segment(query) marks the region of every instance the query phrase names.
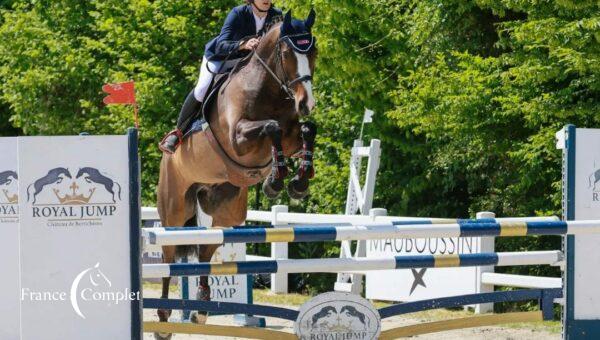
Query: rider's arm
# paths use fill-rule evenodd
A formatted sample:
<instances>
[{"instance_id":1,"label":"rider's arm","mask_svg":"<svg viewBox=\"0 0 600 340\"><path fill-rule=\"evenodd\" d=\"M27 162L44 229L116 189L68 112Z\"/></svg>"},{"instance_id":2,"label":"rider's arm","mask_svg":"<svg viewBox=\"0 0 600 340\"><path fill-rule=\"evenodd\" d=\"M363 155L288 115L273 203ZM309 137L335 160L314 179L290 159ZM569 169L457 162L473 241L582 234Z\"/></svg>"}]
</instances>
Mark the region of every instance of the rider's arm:
<instances>
[{"instance_id":1,"label":"rider's arm","mask_svg":"<svg viewBox=\"0 0 600 340\"><path fill-rule=\"evenodd\" d=\"M236 32L240 26L241 14L234 10L232 10L228 15L222 28L220 34L217 39L216 50L216 54L225 56L234 51L238 50L240 46L240 40L233 40Z\"/></svg>"}]
</instances>

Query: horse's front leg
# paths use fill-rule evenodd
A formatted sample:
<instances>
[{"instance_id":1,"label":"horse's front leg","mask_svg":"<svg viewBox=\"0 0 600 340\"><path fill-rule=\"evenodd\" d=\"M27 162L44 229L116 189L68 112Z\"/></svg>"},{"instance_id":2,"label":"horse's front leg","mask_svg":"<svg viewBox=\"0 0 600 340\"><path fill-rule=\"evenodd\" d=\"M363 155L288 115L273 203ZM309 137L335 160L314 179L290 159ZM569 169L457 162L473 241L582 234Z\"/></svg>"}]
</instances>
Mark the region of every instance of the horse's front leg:
<instances>
[{"instance_id":1,"label":"horse's front leg","mask_svg":"<svg viewBox=\"0 0 600 340\"><path fill-rule=\"evenodd\" d=\"M252 149L252 145L264 138L270 139L272 144L272 155L273 159L271 175L263 182L263 192L270 198L274 198L283 190L284 184L283 180L288 174L288 170L285 161L282 143L282 130L278 122L274 120L250 121L244 119L237 123L236 132L233 142L235 150L240 154L247 153Z\"/></svg>"},{"instance_id":2,"label":"horse's front leg","mask_svg":"<svg viewBox=\"0 0 600 340\"><path fill-rule=\"evenodd\" d=\"M301 128L301 134L303 142L303 147L301 153L302 156L300 166L296 175L288 184L288 193L291 198L296 199L303 199L309 193L309 179L314 178L314 169L313 162L314 144L317 132L317 128L315 124L311 122L303 122Z\"/></svg>"}]
</instances>

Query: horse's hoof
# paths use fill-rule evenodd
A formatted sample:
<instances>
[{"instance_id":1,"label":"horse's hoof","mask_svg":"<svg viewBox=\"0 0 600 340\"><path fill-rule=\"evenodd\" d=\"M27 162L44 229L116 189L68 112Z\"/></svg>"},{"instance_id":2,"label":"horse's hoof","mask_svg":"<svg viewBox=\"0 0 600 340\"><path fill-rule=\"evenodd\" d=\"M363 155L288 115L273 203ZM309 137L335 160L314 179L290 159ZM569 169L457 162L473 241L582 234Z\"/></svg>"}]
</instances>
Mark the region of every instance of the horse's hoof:
<instances>
[{"instance_id":1,"label":"horse's hoof","mask_svg":"<svg viewBox=\"0 0 600 340\"><path fill-rule=\"evenodd\" d=\"M171 340L173 335L174 334L168 333L154 333L154 336L156 340Z\"/></svg>"},{"instance_id":2,"label":"horse's hoof","mask_svg":"<svg viewBox=\"0 0 600 340\"><path fill-rule=\"evenodd\" d=\"M204 313L200 313L196 311L195 312L191 312L190 317L190 321L195 324L203 325L206 324L208 316L208 315Z\"/></svg>"},{"instance_id":3,"label":"horse's hoof","mask_svg":"<svg viewBox=\"0 0 600 340\"><path fill-rule=\"evenodd\" d=\"M288 191L288 195L293 199L299 200L303 199L308 195L310 190L309 190L308 186L303 190L299 190L297 189L299 186L302 187L300 181L295 178L289 181L287 189Z\"/></svg>"},{"instance_id":4,"label":"horse's hoof","mask_svg":"<svg viewBox=\"0 0 600 340\"><path fill-rule=\"evenodd\" d=\"M169 317L170 318L172 311L173 310L159 309L158 308L157 313L158 317L161 322L168 322Z\"/></svg>"},{"instance_id":5,"label":"horse's hoof","mask_svg":"<svg viewBox=\"0 0 600 340\"><path fill-rule=\"evenodd\" d=\"M282 183L273 182L277 185L272 185L268 179L263 182L263 191L266 196L270 199L273 199L277 197L283 188L283 181L279 181ZM282 187L278 190L277 186L281 186Z\"/></svg>"}]
</instances>

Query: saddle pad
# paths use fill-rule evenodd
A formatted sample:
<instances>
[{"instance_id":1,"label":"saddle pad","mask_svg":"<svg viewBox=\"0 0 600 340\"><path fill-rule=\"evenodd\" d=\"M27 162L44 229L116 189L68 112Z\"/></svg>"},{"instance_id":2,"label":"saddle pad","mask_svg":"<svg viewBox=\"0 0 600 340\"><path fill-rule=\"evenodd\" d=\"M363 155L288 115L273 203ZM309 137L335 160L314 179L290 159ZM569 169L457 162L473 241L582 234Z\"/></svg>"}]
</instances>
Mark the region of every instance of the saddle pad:
<instances>
[{"instance_id":1,"label":"saddle pad","mask_svg":"<svg viewBox=\"0 0 600 340\"><path fill-rule=\"evenodd\" d=\"M200 119L196 119L186 131L184 131L183 138L184 139L198 132L204 131L208 126L208 124L204 118L198 118Z\"/></svg>"}]
</instances>

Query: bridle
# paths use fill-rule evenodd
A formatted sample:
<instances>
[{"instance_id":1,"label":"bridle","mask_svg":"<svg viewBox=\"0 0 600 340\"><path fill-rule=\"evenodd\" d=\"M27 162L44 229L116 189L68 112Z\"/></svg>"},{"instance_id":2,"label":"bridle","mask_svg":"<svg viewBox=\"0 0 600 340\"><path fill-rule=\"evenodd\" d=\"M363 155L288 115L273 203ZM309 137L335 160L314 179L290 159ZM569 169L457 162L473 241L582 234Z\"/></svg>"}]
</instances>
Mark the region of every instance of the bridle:
<instances>
[{"instance_id":1,"label":"bridle","mask_svg":"<svg viewBox=\"0 0 600 340\"><path fill-rule=\"evenodd\" d=\"M314 44L314 37L310 36L311 41L306 49L302 49L293 43L293 38L302 37L309 37L308 33L301 33L303 34L289 35L279 38L276 44L275 52L276 56L275 65L275 71L272 70L265 61L254 49L253 53L262 65L277 82L282 90L289 96L285 99L294 100L294 93L291 88L297 83L305 81L312 81L312 75L304 75L290 81L289 82L284 68L281 47L281 43L285 43L298 52L304 54L308 53L312 48ZM276 72L280 69L283 76L279 77Z\"/></svg>"}]
</instances>

